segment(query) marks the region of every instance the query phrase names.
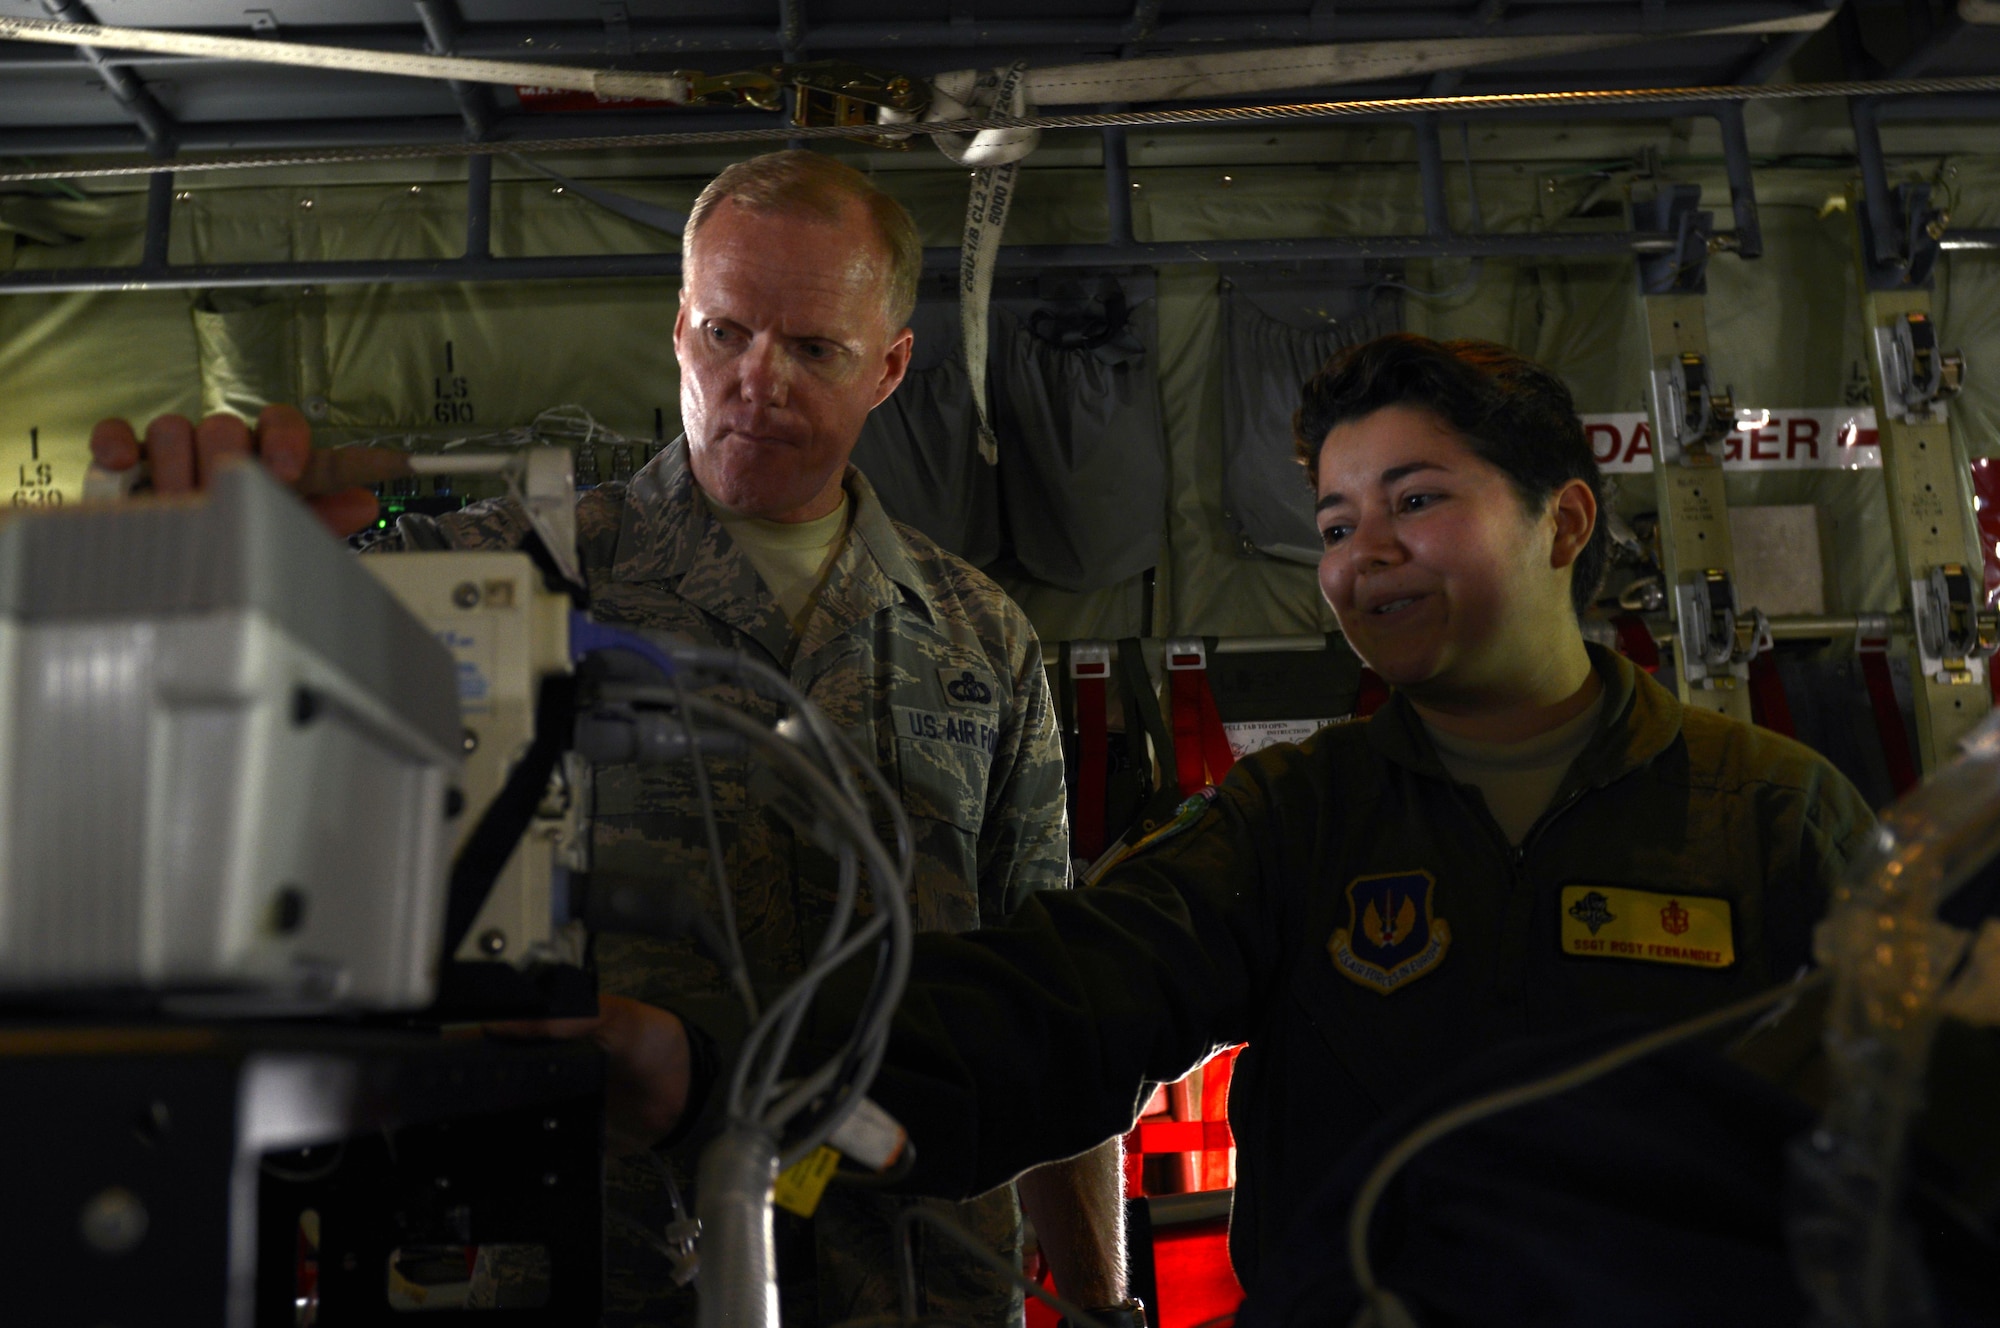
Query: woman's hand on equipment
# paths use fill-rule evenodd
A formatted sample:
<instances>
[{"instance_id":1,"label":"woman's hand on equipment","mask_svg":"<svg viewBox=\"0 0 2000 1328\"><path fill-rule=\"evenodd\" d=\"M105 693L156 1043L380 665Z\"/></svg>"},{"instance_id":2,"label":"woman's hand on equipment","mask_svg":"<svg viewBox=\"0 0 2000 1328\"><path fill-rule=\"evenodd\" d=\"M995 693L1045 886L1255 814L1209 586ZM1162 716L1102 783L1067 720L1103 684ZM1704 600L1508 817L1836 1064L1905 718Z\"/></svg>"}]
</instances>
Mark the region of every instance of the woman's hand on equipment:
<instances>
[{"instance_id":1,"label":"woman's hand on equipment","mask_svg":"<svg viewBox=\"0 0 2000 1328\"><path fill-rule=\"evenodd\" d=\"M690 1089L691 1055L686 1029L679 1017L663 1009L621 996L600 995L597 1017L505 1022L486 1025L489 1031L503 1037L592 1038L607 1055L607 1136L614 1154L639 1152L666 1137L682 1120Z\"/></svg>"}]
</instances>

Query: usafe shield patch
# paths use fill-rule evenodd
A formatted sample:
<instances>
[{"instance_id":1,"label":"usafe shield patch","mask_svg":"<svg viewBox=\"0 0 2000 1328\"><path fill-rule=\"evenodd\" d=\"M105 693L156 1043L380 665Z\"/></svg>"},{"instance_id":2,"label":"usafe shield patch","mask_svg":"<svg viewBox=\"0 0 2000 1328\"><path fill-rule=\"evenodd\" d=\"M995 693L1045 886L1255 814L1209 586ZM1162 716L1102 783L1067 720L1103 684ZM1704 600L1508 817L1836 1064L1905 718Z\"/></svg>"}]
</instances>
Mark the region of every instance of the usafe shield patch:
<instances>
[{"instance_id":1,"label":"usafe shield patch","mask_svg":"<svg viewBox=\"0 0 2000 1328\"><path fill-rule=\"evenodd\" d=\"M1565 954L1673 964L1706 968L1727 968L1735 962L1731 906L1726 899L1595 885L1571 885L1562 888L1560 900L1561 947Z\"/></svg>"},{"instance_id":2,"label":"usafe shield patch","mask_svg":"<svg viewBox=\"0 0 2000 1328\"><path fill-rule=\"evenodd\" d=\"M1348 979L1385 995L1437 968L1452 940L1447 920L1433 914L1434 878L1423 870L1360 876L1347 885L1348 926L1334 930L1327 946L1335 967Z\"/></svg>"}]
</instances>

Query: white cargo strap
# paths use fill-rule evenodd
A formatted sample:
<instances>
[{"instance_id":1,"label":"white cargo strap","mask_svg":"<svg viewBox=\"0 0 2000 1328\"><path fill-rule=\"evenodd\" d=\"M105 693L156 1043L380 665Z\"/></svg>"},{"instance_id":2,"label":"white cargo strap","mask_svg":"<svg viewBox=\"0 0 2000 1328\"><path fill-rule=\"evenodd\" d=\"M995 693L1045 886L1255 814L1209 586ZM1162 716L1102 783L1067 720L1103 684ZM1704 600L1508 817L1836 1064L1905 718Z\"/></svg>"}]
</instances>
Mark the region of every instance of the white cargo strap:
<instances>
[{"instance_id":1,"label":"white cargo strap","mask_svg":"<svg viewBox=\"0 0 2000 1328\"><path fill-rule=\"evenodd\" d=\"M1045 106L1228 96L1361 82L1688 37L1760 35L1815 31L1830 19L1833 9L1820 12L1684 32L1482 38L1338 44L1243 52L1218 52L1049 67L1033 71L992 103L1022 115L1025 102ZM0 16L0 39L410 77L590 92L604 98L635 97L685 104L690 92L689 79L677 73L586 69L572 66L349 48L264 39ZM1034 148L1037 130L993 129L975 133L969 142L937 139L951 159L976 168L1018 161ZM979 70L961 70L933 77L934 102L924 118L935 123L969 116L984 83ZM1960 13L1973 23L1993 23L2000 4L1990 0L1960 0ZM877 117L886 128L904 118L886 110Z\"/></svg>"},{"instance_id":2,"label":"white cargo strap","mask_svg":"<svg viewBox=\"0 0 2000 1328\"><path fill-rule=\"evenodd\" d=\"M1035 76L1022 62L1007 69L988 72L973 70L956 71L933 80L931 104L922 118L927 122L975 121L979 115L1025 116L1033 99L1024 85ZM980 168L1009 164L1025 158L1039 142L1039 129L980 129L968 138L961 135L936 135L933 141L954 163Z\"/></svg>"},{"instance_id":3,"label":"white cargo strap","mask_svg":"<svg viewBox=\"0 0 2000 1328\"><path fill-rule=\"evenodd\" d=\"M1366 81L1670 39L1813 32L1832 18L1831 10L1695 31L1333 44L1262 51L1209 53L1051 67L1031 72L1021 90L1028 102L1041 106L1213 97ZM591 69L560 65L348 48L263 39L0 16L0 39L367 73L591 92L605 98L638 97L684 104L689 94L689 81L680 74ZM1032 150L1035 130L988 130L947 153L967 165L982 166L1020 159ZM937 99L926 120L950 120L967 114L981 81L979 70L941 74L932 80ZM1959 13L1973 24L2000 21L2000 4L1992 0L1960 0ZM892 113L880 117L885 126L899 119Z\"/></svg>"},{"instance_id":4,"label":"white cargo strap","mask_svg":"<svg viewBox=\"0 0 2000 1328\"><path fill-rule=\"evenodd\" d=\"M254 38L222 37L186 32L71 23L54 20L0 17L0 39L134 51L259 64L276 64L364 73L517 86L537 86L592 93L608 99L628 96L684 104L689 92L688 80L678 74L589 69L536 62L515 62L327 46Z\"/></svg>"},{"instance_id":5,"label":"white cargo strap","mask_svg":"<svg viewBox=\"0 0 2000 1328\"><path fill-rule=\"evenodd\" d=\"M1738 36L1815 31L1831 19L1833 10L1690 32L1554 35L1348 43L1249 51L1215 52L1046 67L1030 71L1024 88L1026 99L1036 107L1206 98L1375 81L1666 40L1703 36ZM952 71L932 79L937 101L928 119L953 119L947 100L965 102L979 71Z\"/></svg>"},{"instance_id":6,"label":"white cargo strap","mask_svg":"<svg viewBox=\"0 0 2000 1328\"><path fill-rule=\"evenodd\" d=\"M973 173L961 247L959 285L963 355L973 399L980 455L989 465L998 464L997 438L991 426L987 393L988 312L992 279L1006 218L1015 188L1019 160L1034 148L1037 133L1009 130L976 132L968 142L940 136L939 145L954 160L969 164L996 159L998 164L982 165ZM1003 74L993 90L992 114L1020 116L1028 114L1022 84L1028 68L1018 62Z\"/></svg>"}]
</instances>

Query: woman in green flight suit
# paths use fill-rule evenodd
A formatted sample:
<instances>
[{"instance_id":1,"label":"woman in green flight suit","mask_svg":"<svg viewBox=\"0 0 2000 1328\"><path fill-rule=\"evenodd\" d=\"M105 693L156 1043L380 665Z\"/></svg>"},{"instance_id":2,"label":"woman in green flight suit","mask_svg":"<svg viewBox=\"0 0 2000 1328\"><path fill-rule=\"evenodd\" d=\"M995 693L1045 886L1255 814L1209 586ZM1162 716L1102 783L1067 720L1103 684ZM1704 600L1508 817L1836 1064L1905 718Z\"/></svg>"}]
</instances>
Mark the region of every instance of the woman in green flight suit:
<instances>
[{"instance_id":1,"label":"woman in green flight suit","mask_svg":"<svg viewBox=\"0 0 2000 1328\"><path fill-rule=\"evenodd\" d=\"M1810 933L1836 876L1873 825L1867 806L1847 781L1804 746L1679 701L1629 662L1586 642L1579 627L1605 567L1600 478L1567 390L1554 374L1496 345L1390 336L1342 353L1307 385L1295 424L1325 546L1319 581L1351 645L1395 690L1378 713L1254 755L1087 890L1039 895L1001 926L957 937L919 937L910 985L874 1098L906 1123L919 1151L911 1189L974 1194L1038 1162L1079 1152L1128 1127L1149 1082L1176 1079L1217 1046L1245 1042L1230 1095L1239 1166L1230 1249L1246 1286L1322 1177L1375 1120L1494 1043L1631 1017L1676 1020L1786 980L1810 962ZM849 1026L868 974L847 972L824 989L807 1042L822 1054Z\"/></svg>"}]
</instances>

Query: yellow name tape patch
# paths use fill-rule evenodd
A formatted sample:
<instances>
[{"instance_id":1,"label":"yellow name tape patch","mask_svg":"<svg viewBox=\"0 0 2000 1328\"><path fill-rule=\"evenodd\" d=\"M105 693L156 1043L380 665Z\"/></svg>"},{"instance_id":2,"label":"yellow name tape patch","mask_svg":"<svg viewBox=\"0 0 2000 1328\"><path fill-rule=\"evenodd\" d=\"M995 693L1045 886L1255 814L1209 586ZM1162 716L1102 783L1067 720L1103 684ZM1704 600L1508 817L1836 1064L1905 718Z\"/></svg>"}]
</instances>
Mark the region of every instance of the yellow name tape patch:
<instances>
[{"instance_id":1,"label":"yellow name tape patch","mask_svg":"<svg viewBox=\"0 0 2000 1328\"><path fill-rule=\"evenodd\" d=\"M1644 961L1707 968L1726 968L1734 963L1731 905L1723 899L1604 886L1572 885L1561 889L1561 946L1565 954Z\"/></svg>"}]
</instances>

